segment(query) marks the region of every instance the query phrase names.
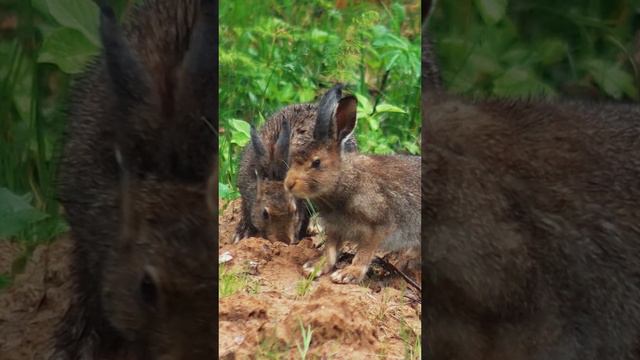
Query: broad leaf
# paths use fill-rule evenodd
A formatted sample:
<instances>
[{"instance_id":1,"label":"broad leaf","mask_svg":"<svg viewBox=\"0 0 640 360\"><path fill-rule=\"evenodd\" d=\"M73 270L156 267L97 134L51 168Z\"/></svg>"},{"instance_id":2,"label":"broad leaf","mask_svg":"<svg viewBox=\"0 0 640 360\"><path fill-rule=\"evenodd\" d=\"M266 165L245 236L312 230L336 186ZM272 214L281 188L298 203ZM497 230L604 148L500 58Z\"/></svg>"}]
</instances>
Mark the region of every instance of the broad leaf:
<instances>
[{"instance_id":1,"label":"broad leaf","mask_svg":"<svg viewBox=\"0 0 640 360\"><path fill-rule=\"evenodd\" d=\"M47 0L50 12L57 22L65 26L79 31L96 46L100 44L98 33L99 23L99 8L92 0Z\"/></svg>"},{"instance_id":2,"label":"broad leaf","mask_svg":"<svg viewBox=\"0 0 640 360\"><path fill-rule=\"evenodd\" d=\"M47 36L44 40L40 54L38 58L38 62L55 64L63 71L70 74L78 73L82 71L89 60L100 52L99 47L90 42L83 34L76 30L69 28L59 28Z\"/></svg>"}]
</instances>

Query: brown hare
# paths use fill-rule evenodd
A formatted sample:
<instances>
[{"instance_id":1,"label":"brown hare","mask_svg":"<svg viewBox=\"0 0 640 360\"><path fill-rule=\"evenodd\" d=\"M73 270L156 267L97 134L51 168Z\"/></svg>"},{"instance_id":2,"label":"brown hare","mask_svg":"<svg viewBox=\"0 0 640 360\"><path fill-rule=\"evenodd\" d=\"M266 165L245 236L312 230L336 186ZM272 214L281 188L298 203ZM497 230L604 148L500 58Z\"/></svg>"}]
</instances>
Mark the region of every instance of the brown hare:
<instances>
[{"instance_id":1,"label":"brown hare","mask_svg":"<svg viewBox=\"0 0 640 360\"><path fill-rule=\"evenodd\" d=\"M317 104L297 104L285 107L269 118L259 131L252 128L251 141L246 147L243 152L238 173L238 186L242 199L242 213L234 235L234 243L243 238L257 235L270 240L293 244L308 235L309 220L311 211L304 200L295 198L284 189L283 183L289 164L289 152L310 143L317 113ZM351 152L357 149L355 139L351 136L345 143L346 150Z\"/></svg>"},{"instance_id":2,"label":"brown hare","mask_svg":"<svg viewBox=\"0 0 640 360\"><path fill-rule=\"evenodd\" d=\"M339 283L359 282L365 276L375 252L380 249L395 251L420 248L420 157L399 155L377 156L344 151L343 142L350 137L356 126L356 99L352 96L341 98L342 86L337 85L325 94L318 105L317 119L313 131L313 139L305 146L291 152L291 162L284 186L296 197L311 200L318 208L321 219L326 231L325 255L327 262L320 273L327 273L333 269L341 246L346 240L356 244L358 248L352 264L331 274L332 281ZM307 273L313 270L314 262L306 263L304 269Z\"/></svg>"}]
</instances>

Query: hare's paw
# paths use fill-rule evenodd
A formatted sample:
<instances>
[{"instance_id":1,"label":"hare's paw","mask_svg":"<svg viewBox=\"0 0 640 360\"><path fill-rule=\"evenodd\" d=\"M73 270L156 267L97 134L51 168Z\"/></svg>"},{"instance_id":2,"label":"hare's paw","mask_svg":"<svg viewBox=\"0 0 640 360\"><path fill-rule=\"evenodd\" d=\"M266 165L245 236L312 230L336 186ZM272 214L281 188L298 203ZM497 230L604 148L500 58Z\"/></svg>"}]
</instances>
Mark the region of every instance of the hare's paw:
<instances>
[{"instance_id":1,"label":"hare's paw","mask_svg":"<svg viewBox=\"0 0 640 360\"><path fill-rule=\"evenodd\" d=\"M336 271L331 274L331 280L335 283L343 284L356 283L362 281L367 271L367 266L349 265L342 269Z\"/></svg>"},{"instance_id":2,"label":"hare's paw","mask_svg":"<svg viewBox=\"0 0 640 360\"><path fill-rule=\"evenodd\" d=\"M308 276L312 274L318 266L321 266L320 262L322 261L322 258L319 259L306 262L303 266L303 272L305 276ZM321 267L319 273L318 271L317 276L320 276L325 274L331 271L332 270L332 266L328 266L326 263L325 265Z\"/></svg>"},{"instance_id":3,"label":"hare's paw","mask_svg":"<svg viewBox=\"0 0 640 360\"><path fill-rule=\"evenodd\" d=\"M303 272L305 276L308 276L313 272L315 263L314 261L309 261L303 264Z\"/></svg>"}]
</instances>

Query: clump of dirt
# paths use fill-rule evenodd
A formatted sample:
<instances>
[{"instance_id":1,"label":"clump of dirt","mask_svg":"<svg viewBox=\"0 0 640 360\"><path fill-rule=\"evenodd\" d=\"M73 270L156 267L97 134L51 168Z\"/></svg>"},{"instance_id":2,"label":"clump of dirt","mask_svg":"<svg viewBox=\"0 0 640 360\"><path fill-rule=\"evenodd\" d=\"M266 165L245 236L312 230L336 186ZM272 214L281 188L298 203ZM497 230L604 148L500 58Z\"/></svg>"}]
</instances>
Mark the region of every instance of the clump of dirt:
<instances>
[{"instance_id":1,"label":"clump of dirt","mask_svg":"<svg viewBox=\"0 0 640 360\"><path fill-rule=\"evenodd\" d=\"M61 238L49 245L39 245L28 259L24 272L16 276L11 286L0 291L0 359L8 360L19 359L47 359L51 351L51 339L55 328L62 317L68 305L71 291L71 283L69 277L68 261L70 254L71 245L68 238ZM10 268L14 260L21 255L17 250L10 256L3 256L0 260L0 269ZM4 247L8 241L2 241Z\"/></svg>"},{"instance_id":2,"label":"clump of dirt","mask_svg":"<svg viewBox=\"0 0 640 360\"><path fill-rule=\"evenodd\" d=\"M363 285L334 285L326 275L314 281L307 281L302 272L302 264L321 255L321 251L315 247L313 238L306 238L296 245L289 245L260 238L247 238L235 244L220 242L219 253L226 269L234 269L252 285L219 300L219 356L224 359L243 358L300 358L298 346L303 346L303 332L312 331L309 355L313 358L350 359L368 359L372 358L405 359L407 354L414 350L416 338L420 336L420 304L410 300L412 294L402 279L367 278ZM221 217L220 229L233 229L238 219L239 199L227 205ZM413 354L413 358L418 359L420 354ZM228 220L233 223L221 223Z\"/></svg>"}]
</instances>

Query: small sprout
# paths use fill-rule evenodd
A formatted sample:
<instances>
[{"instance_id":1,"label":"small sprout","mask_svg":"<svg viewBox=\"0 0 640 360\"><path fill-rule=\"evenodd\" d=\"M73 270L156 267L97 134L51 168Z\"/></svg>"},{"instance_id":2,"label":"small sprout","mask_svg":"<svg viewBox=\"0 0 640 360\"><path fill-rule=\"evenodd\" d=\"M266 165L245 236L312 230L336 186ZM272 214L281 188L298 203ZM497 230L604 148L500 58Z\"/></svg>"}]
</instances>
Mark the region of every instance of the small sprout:
<instances>
[{"instance_id":1,"label":"small sprout","mask_svg":"<svg viewBox=\"0 0 640 360\"><path fill-rule=\"evenodd\" d=\"M301 360L305 360L307 356L309 350L313 331L310 324L306 330L300 319L299 323L301 330L301 334L303 339L302 346L298 341L296 344Z\"/></svg>"}]
</instances>

